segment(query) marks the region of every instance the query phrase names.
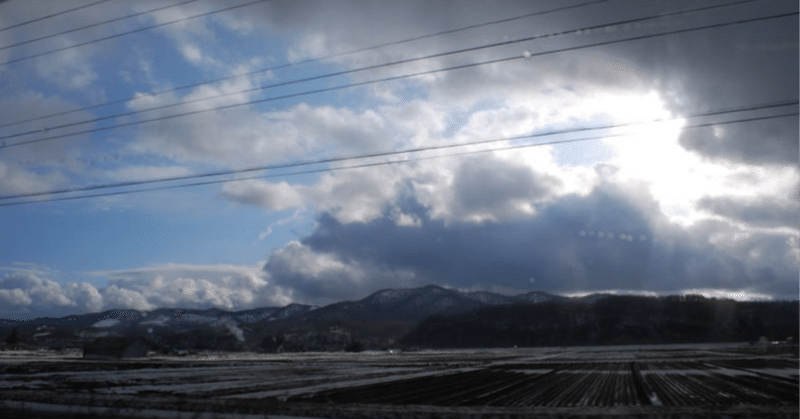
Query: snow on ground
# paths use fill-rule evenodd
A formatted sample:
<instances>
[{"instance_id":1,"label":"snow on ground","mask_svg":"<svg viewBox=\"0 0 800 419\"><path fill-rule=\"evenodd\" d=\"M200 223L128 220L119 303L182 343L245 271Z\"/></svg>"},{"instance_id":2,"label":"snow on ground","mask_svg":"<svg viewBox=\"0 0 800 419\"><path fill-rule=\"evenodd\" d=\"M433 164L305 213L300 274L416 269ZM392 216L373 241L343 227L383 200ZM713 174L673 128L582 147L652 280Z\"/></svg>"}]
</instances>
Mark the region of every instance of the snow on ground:
<instances>
[{"instance_id":1,"label":"snow on ground","mask_svg":"<svg viewBox=\"0 0 800 419\"><path fill-rule=\"evenodd\" d=\"M511 406L604 406L610 409L618 405L644 409L635 389L637 380L653 385L650 403L664 403L664 409L671 403L716 403L724 410L731 403L793 414L796 407L798 361L791 353L754 355L752 347L745 345L654 345L648 346L526 348L453 350L429 350L401 353L284 353L276 354L208 352L180 357L154 354L145 359L98 361L80 359L80 351L0 351L0 411L8 400L44 403L41 409L90 409L83 413L117 416L129 409L137 410L131 416L144 417L139 407L162 400L147 417L201 417L210 402L232 413L210 417L250 417L232 412L253 413L236 406L273 406L277 409L303 407L302 416L317 406L335 410L337 405L365 404L377 414L381 408L412 403L417 409L434 409L450 405L436 403L469 403L477 398L487 398L515 413ZM182 400L196 412L177 412L166 400ZM119 409L99 412L93 400L100 400ZM343 409L337 416L348 417ZM480 410L488 406L471 406Z\"/></svg>"}]
</instances>

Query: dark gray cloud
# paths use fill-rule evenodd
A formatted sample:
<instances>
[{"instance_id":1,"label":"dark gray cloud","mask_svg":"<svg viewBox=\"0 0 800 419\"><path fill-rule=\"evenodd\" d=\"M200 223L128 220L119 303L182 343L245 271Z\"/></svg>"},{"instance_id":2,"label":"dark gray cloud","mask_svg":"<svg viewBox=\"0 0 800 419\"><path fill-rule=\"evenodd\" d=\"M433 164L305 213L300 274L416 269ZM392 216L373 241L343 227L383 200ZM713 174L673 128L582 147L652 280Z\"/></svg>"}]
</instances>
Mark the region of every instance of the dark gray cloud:
<instances>
[{"instance_id":1,"label":"dark gray cloud","mask_svg":"<svg viewBox=\"0 0 800 419\"><path fill-rule=\"evenodd\" d=\"M800 212L796 201L787 200L777 201L769 197L742 198L730 197L706 197L698 201L697 207L731 219L755 226L771 228L780 227L797 228L800 222Z\"/></svg>"},{"instance_id":2,"label":"dark gray cloud","mask_svg":"<svg viewBox=\"0 0 800 419\"><path fill-rule=\"evenodd\" d=\"M641 76L660 92L674 114L683 115L713 110L798 100L798 20L796 15L782 18L673 36L656 41L626 43L605 50L610 54L634 62ZM711 128L684 130L679 143L687 149L713 159L752 164L796 164L798 157L798 141L797 116L759 122L725 125L722 131ZM767 1L724 9L691 18L681 18L687 26L696 26L797 11L797 3L786 1ZM758 113L736 114L715 118L714 122L797 111L797 105Z\"/></svg>"},{"instance_id":3,"label":"dark gray cloud","mask_svg":"<svg viewBox=\"0 0 800 419\"><path fill-rule=\"evenodd\" d=\"M365 268L359 280L369 282L373 290L396 283L382 283L382 276L394 271L414 272L414 283L438 283L452 286L488 288L498 285L526 285L530 288L555 292L572 292L617 289L664 292L706 288L735 290L748 289L783 296L791 283L796 285L798 272L786 237L763 234L717 244L711 244L715 236L736 234L735 229L723 222L711 221L688 227L668 223L645 188L624 189L603 183L586 196L568 195L540 208L538 217L501 223L448 223L431 219L426 208L410 198L401 203L402 211L421 220L421 226L400 226L388 214L369 223L342 224L329 214L320 215L316 230L301 242L307 252L334 257L345 266ZM332 291L322 284L344 286L355 281L338 277L327 280L324 276L308 281L299 269L287 269L282 259L274 255L265 266L276 285L296 285L297 296L317 296ZM749 258L751 252L772 253L770 257ZM336 275L348 275L342 267Z\"/></svg>"},{"instance_id":4,"label":"dark gray cloud","mask_svg":"<svg viewBox=\"0 0 800 419\"><path fill-rule=\"evenodd\" d=\"M732 125L722 125L684 130L681 135L679 141L684 148L694 151L711 160L741 162L751 164L796 164L800 155L800 138L797 127L797 116ZM780 113L797 112L797 106L782 108Z\"/></svg>"},{"instance_id":5,"label":"dark gray cloud","mask_svg":"<svg viewBox=\"0 0 800 419\"><path fill-rule=\"evenodd\" d=\"M631 88L658 91L673 112L679 115L703 112L707 110L769 103L798 99L798 20L796 16L748 23L533 58L529 61L506 63L498 67L480 67L437 75L431 93L466 102L490 98L502 98L519 91L529 91L534 96L540 89L565 88L588 94L599 88ZM368 6L355 2L319 3L312 7L304 3L276 1L266 6L259 18L270 22L269 30L287 33L320 34L317 45L324 52L347 50L560 6L558 2L425 2L382 3ZM343 59L350 65L362 65L470 46L654 15L660 13L726 3L719 1L663 1L657 2L614 1L548 15L393 47ZM475 51L464 57L448 57L437 60L440 66L578 45L797 11L797 1L776 0L740 5L584 33L580 36L571 35L488 50ZM754 164L794 164L799 156L796 117L759 123L729 125L723 136L713 130L687 130L680 141L683 147L713 159ZM293 41L297 50L309 45L308 39L296 36Z\"/></svg>"},{"instance_id":6,"label":"dark gray cloud","mask_svg":"<svg viewBox=\"0 0 800 419\"><path fill-rule=\"evenodd\" d=\"M507 218L521 212L514 205L541 200L553 194L555 189L561 185L561 181L554 176L533 172L529 166L511 161L505 161L490 155L465 159L454 173L454 183L452 187L452 196L451 210L457 217L467 217L471 215Z\"/></svg>"},{"instance_id":7,"label":"dark gray cloud","mask_svg":"<svg viewBox=\"0 0 800 419\"><path fill-rule=\"evenodd\" d=\"M350 298L384 287L433 283L486 288L498 283L535 288L558 292L622 289L669 291L691 288L753 289L778 296L797 292L797 236L748 231L747 227L797 227L797 209L755 168L740 167L739 163L768 166L798 163L798 135L795 118L685 130L679 144L743 176L751 169L753 181L728 181L753 195L774 193L777 198L760 201L723 196L700 199L697 208L722 216L684 227L663 215L680 213L653 198L646 186L614 179L615 166L596 166L604 182L587 194L562 195L596 181L591 177L569 179L569 173L516 157L481 156L456 165L340 172L323 176L318 184L231 184L221 191L226 198L275 211L307 204L320 215L313 234L274 251L265 266L269 283L294 292L297 301ZM342 100L342 107L317 107L321 100L267 113L251 108L142 126L128 152L236 168L330 151L333 155L385 149L401 142L409 147L439 144L443 132L453 141L517 135L532 130L590 125L610 116L626 118L628 110L594 105L584 113L567 109L618 95L635 100L654 90L675 115L798 99L797 16L537 57L374 86L373 94ZM509 1L303 2L278 0L158 30L176 43L168 56L193 55L218 77L284 62L349 50L565 5L559 0L528 2ZM0 115L40 114L74 109L73 95L86 94L87 103L96 103L122 81L159 88L187 83L191 72L171 81L150 73L151 47L122 38L0 69L9 98L0 101ZM595 6L330 60L338 70L656 14L660 12L720 3L728 0L611 1ZM661 21L651 25L630 25L440 58L429 62L352 75L354 81L542 51L796 10L797 1L770 0ZM61 164L79 173L88 150L87 137L6 150L0 166L0 188L11 192L49 189L65 181L29 162ZM225 307L259 301L257 292L230 293L243 287L238 281L211 283L209 294L191 293L189 287L160 289L154 280L138 287L120 282L103 295L120 304L159 303L171 299ZM231 5L217 0L188 5L119 25L109 25L14 49L15 58L137 27ZM1 46L131 12L121 1L71 14L54 25L44 22L0 34ZM270 41L257 56L262 59L236 68L214 49L213 39L227 22L227 28ZM333 68L324 64L197 90L187 96L149 98L151 106L211 93L250 88L272 76L280 81L324 73ZM16 285L17 277L8 277L6 289L0 286L0 300L48 304L61 292L44 281ZM22 2L9 2L15 14L0 15L0 27L59 10L60 2L42 3L39 11ZM36 121L0 133L49 128ZM110 52L125 54L121 72L105 65L120 57ZM394 103L393 96L417 96L416 100ZM136 3L136 9L160 6L160 2ZM379 103L375 111L347 107L353 104L363 107ZM87 115L70 115L64 122L92 117ZM13 58L9 50L0 52L0 61ZM690 198L719 193L708 189ZM36 296L23 290L42 289ZM37 93L45 85L53 92Z\"/></svg>"}]
</instances>

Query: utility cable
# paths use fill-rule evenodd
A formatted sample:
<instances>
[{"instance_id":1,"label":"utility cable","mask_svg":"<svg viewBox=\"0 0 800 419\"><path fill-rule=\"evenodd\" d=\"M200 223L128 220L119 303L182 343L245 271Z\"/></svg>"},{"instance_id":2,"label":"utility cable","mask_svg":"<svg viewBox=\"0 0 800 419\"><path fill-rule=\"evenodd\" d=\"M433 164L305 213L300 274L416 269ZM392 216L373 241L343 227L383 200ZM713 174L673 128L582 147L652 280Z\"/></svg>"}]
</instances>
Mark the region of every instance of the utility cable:
<instances>
[{"instance_id":1,"label":"utility cable","mask_svg":"<svg viewBox=\"0 0 800 419\"><path fill-rule=\"evenodd\" d=\"M52 14L16 24L4 28L0 28L0 32L1 32L19 27L37 22L58 16L82 9L91 7L99 4L108 2L113 0L101 0L91 3L87 4L77 7Z\"/></svg>"},{"instance_id":2,"label":"utility cable","mask_svg":"<svg viewBox=\"0 0 800 419\"><path fill-rule=\"evenodd\" d=\"M145 11L119 17L95 23L53 34L18 42L18 43L0 47L0 51L11 48L16 47L51 38L68 34L74 32L98 26L123 20L132 18L151 13L170 8L179 6L198 1L200 0L184 0L182 2Z\"/></svg>"},{"instance_id":3,"label":"utility cable","mask_svg":"<svg viewBox=\"0 0 800 419\"><path fill-rule=\"evenodd\" d=\"M99 197L125 195L143 192L227 183L247 180L251 180L339 171L388 165L393 164L413 162L481 153L559 144L602 139L630 135L626 133L614 134L574 139L557 140L531 144L520 144L503 147L481 150L474 150L435 156L420 157L411 159L402 159L329 168L312 169L296 172L250 176L232 179L224 179L204 181L184 184L152 187L148 188L65 197L61 197L43 200L35 200L7 203L0 203L0 207L49 202L74 200ZM705 127L772 119L799 115L798 111L779 115L757 117L745 119L707 123L685 126L684 129Z\"/></svg>"},{"instance_id":4,"label":"utility cable","mask_svg":"<svg viewBox=\"0 0 800 419\"><path fill-rule=\"evenodd\" d=\"M157 91L146 95L150 98L164 94L219 82L288 68L310 63L322 61L346 55L369 51L429 38L442 35L455 33L467 30L531 17L606 2L611 0L595 0L588 2L546 10L508 18L429 34L406 39L371 46L304 60L297 62L259 69L244 73L207 80ZM58 116L75 113L97 108L127 102L136 98L130 97L80 108L12 122L0 124L1 128Z\"/></svg>"},{"instance_id":5,"label":"utility cable","mask_svg":"<svg viewBox=\"0 0 800 419\"><path fill-rule=\"evenodd\" d=\"M635 37L602 42L535 53L530 53L503 58L442 68L366 81L301 92L227 105L146 119L70 133L50 136L8 144L0 143L0 148L11 147L63 138L78 135L108 130L145 123L171 119L192 115L291 98L327 92L362 86L383 82L410 78L425 75L517 60L594 47L614 44L709 29L792 16L796 16L798 12L780 14L709 25ZM0 140L33 133L37 133L42 131L32 131L27 133L14 134L0 137ZM68 124L57 128L89 122L85 121L80 123ZM96 121L111 118L105 117L91 121ZM113 117L125 115L121 114Z\"/></svg>"},{"instance_id":6,"label":"utility cable","mask_svg":"<svg viewBox=\"0 0 800 419\"><path fill-rule=\"evenodd\" d=\"M116 38L157 28L193 19L207 16L224 12L265 2L271 0L257 0L246 3L216 10L178 19L167 22L144 27L133 30L80 43L55 49L48 51L27 56L0 63L0 66L8 65L35 58L63 51L72 49L91 44Z\"/></svg>"},{"instance_id":7,"label":"utility cable","mask_svg":"<svg viewBox=\"0 0 800 419\"><path fill-rule=\"evenodd\" d=\"M49 128L45 130L53 130L127 116L136 115L146 112L171 108L252 92L319 80L397 65L404 64L452 55L526 42L598 29L602 28L691 13L729 6L741 3L753 2L759 0L743 0L738 3L732 3L710 6L674 12L664 13L648 17L603 24L579 29L570 30L490 44L443 52L420 57L401 60L331 73L260 86L252 88L195 99L183 102L157 106L146 109L127 112L99 117L93 119L64 124ZM33 130L0 137L3 140L42 132L42 130ZM151 120L143 120L136 123L147 122ZM245 102L244 105L255 102ZM221 108L210 108L214 110Z\"/></svg>"},{"instance_id":8,"label":"utility cable","mask_svg":"<svg viewBox=\"0 0 800 419\"><path fill-rule=\"evenodd\" d=\"M696 118L769 109L794 105L798 105L799 101L786 101L770 104L722 109L688 115L642 121L620 123L608 125L566 129L518 136L424 147L352 156L344 156L320 159L316 160L229 170L145 180L96 185L6 196L0 196L0 200L26 198L38 196L80 192L94 190L150 184L245 173L250 172L291 168L311 165L335 163L350 160L390 156L451 148L486 144L530 138L534 138L568 134L589 131L615 129L630 126L688 118ZM706 124L714 124L712 121Z\"/></svg>"}]
</instances>

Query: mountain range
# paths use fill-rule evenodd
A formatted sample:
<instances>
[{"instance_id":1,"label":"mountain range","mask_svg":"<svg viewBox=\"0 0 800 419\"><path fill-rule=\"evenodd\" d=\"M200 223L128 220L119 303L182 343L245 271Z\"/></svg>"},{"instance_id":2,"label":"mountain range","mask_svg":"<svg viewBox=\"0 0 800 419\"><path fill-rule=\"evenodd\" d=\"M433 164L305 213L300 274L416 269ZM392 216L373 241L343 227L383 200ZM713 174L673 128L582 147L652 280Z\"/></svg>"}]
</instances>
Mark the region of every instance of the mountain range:
<instances>
[{"instance_id":1,"label":"mountain range","mask_svg":"<svg viewBox=\"0 0 800 419\"><path fill-rule=\"evenodd\" d=\"M331 351L396 348L421 348L578 345L751 341L759 340L763 336L796 342L798 337L798 302L741 302L697 296L675 296L655 297L594 294L578 298L570 298L537 291L511 296L482 291L462 291L430 285L418 288L381 290L357 301L342 301L322 307L292 303L284 307L267 307L231 312L215 308L207 309L163 308L150 311L123 309L55 318L39 318L30 320L0 319L0 346L57 349L83 347L89 343L108 338L143 339L153 351L185 353L204 350L277 352L286 351Z\"/></svg>"},{"instance_id":2,"label":"mountain range","mask_svg":"<svg viewBox=\"0 0 800 419\"><path fill-rule=\"evenodd\" d=\"M341 350L354 347L393 347L422 320L433 315L452 315L492 306L511 304L532 304L553 301L567 301L569 298L536 291L514 296L509 296L483 291L465 292L433 285L407 289L384 289L357 301L343 301L320 307L296 303L281 307L267 307L236 311L227 311L216 308L205 309L161 308L150 311L127 309L116 309L95 313L79 314L56 318L45 317L27 320L8 318L0 319L0 342L13 342L17 346L59 348L78 347L97 339L109 337L133 337L147 340L153 349L171 351L180 348L190 350L240 350L272 351Z\"/></svg>"},{"instance_id":3,"label":"mountain range","mask_svg":"<svg viewBox=\"0 0 800 419\"><path fill-rule=\"evenodd\" d=\"M133 309L114 309L96 313L79 314L56 318L44 317L26 320L0 317L0 327L11 328L27 328L43 326L98 327L127 327L143 325L182 328L205 324L214 324L223 320L242 325L281 320L316 321L340 321L368 319L376 321L418 321L433 314L453 314L473 310L485 306L520 303L537 303L549 301L565 301L569 298L537 291L511 296L502 295L485 291L464 292L434 285L417 288L380 290L360 300L339 302L322 307L295 303L282 307L264 307L231 312L215 308L204 309L162 308L150 311L141 311Z\"/></svg>"}]
</instances>

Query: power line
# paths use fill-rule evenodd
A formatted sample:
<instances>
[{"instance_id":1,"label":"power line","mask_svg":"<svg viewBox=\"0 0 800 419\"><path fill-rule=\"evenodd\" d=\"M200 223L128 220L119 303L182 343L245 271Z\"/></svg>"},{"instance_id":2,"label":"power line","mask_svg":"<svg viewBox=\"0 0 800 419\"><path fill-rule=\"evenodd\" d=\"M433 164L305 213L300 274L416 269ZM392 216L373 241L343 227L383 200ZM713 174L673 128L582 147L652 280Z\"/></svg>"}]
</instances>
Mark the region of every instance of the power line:
<instances>
[{"instance_id":1,"label":"power line","mask_svg":"<svg viewBox=\"0 0 800 419\"><path fill-rule=\"evenodd\" d=\"M798 15L797 11L781 14L740 20L666 32L603 42L521 55L515 55L510 57L460 65L408 74L393 76L367 81L336 86L266 98L254 100L242 103L233 104L146 119L86 130L18 142L10 144L0 143L0 148L17 146L124 127L129 126L216 111L315 94L328 92L383 82L403 79L425 75L523 59L558 53L639 40L728 26ZM126 113L58 126L50 129L56 129L123 116L127 116L153 110L196 102L196 100L181 104L167 105L146 110ZM283 86L287 84L318 79L332 76L325 75L271 85L267 87ZM39 130L2 136L0 140L42 132ZM397 64L398 62L369 66L368 69ZM342 72L332 73L337 75L366 69L366 68ZM595 29L596 27L573 30L564 33ZM402 60L403 63L419 60L424 58ZM454 52L435 54L438 55L448 55ZM554 35L544 35L536 38L549 37ZM207 101L218 97L201 99ZM470 50L479 49L484 47L474 47ZM647 21L652 18L638 19ZM522 41L507 41L506 43Z\"/></svg>"},{"instance_id":2,"label":"power line","mask_svg":"<svg viewBox=\"0 0 800 419\"><path fill-rule=\"evenodd\" d=\"M257 74L299 66L304 64L326 60L340 56L363 52L406 43L438 36L496 24L503 23L575 8L606 2L611 0L595 0L593 1L526 14L503 19L429 34L352 50L304 60L299 62L279 65L230 76L221 77L161 90L147 95L153 97L190 88ZM136 98L134 97L122 99L101 103L81 108L13 122L0 125L0 128L73 113L126 102Z\"/></svg>"},{"instance_id":3,"label":"power line","mask_svg":"<svg viewBox=\"0 0 800 419\"><path fill-rule=\"evenodd\" d=\"M4 28L0 28L0 32L1 32L19 27L37 22L65 14L75 11L94 6L99 4L104 3L111 1L112 0L102 0L87 4L77 7L52 14L16 24Z\"/></svg>"},{"instance_id":4,"label":"power line","mask_svg":"<svg viewBox=\"0 0 800 419\"><path fill-rule=\"evenodd\" d=\"M185 102L152 107L147 109L127 112L51 127L47 130L64 128L121 117L134 115L150 111L159 110L217 99L234 95L319 80L397 65L420 61L435 58L509 45L594 30L607 27L663 18L678 15L691 13L757 1L759 0L743 0L736 2L660 14L643 18L631 19L576 29L528 37L517 40L513 40L433 54L421 57L407 59L336 72L261 86L253 88L190 100ZM0 137L3 140L41 132L41 130L33 130ZM136 123L150 122L150 120L136 121ZM248 102L244 105L257 102ZM213 108L208 111L220 109Z\"/></svg>"},{"instance_id":5,"label":"power line","mask_svg":"<svg viewBox=\"0 0 800 419\"><path fill-rule=\"evenodd\" d=\"M575 139L557 140L532 144L521 144L482 150L474 150L435 156L420 157L412 159L395 160L329 168L311 169L302 171L286 173L261 175L229 179L212 180L175 185L161 186L131 190L65 197L42 200L35 200L7 203L0 203L0 207L71 200L110 196L125 195L144 192L226 183L248 180L261 179L347 170L388 165L393 164L412 162L490 152L575 142L585 141L624 136L630 134L619 133L602 136L598 136ZM798 111L779 115L757 117L745 119L698 124L683 127L684 129L695 128L772 119L799 115Z\"/></svg>"},{"instance_id":6,"label":"power line","mask_svg":"<svg viewBox=\"0 0 800 419\"><path fill-rule=\"evenodd\" d=\"M0 66L13 64L19 62L71 49L124 36L166 26L196 18L203 17L236 9L264 2L271 0L256 0L250 2L217 10L178 19L137 29L76 44L52 50L23 57L0 63Z\"/></svg>"},{"instance_id":7,"label":"power line","mask_svg":"<svg viewBox=\"0 0 800 419\"><path fill-rule=\"evenodd\" d=\"M751 106L710 111L684 116L661 118L645 121L621 123L601 126L576 128L496 139L487 139L476 141L414 148L414 149L399 150L352 156L344 156L292 163L255 167L243 169L230 170L146 180L124 182L83 187L5 196L0 197L0 200L26 198L38 196L71 193L102 189L115 188L202 178L269 170L284 169L313 165L335 163L344 161L406 154L459 147L479 145L530 138L535 138L576 133L580 132L611 129L637 125L645 123L662 122L676 119L706 117L727 114L769 109L788 106L797 105L799 101L787 102L789 101L763 105ZM696 127L730 123L732 122L709 122L701 124L697 124L687 127ZM764 119L774 118L775 116L741 119L734 122L746 122Z\"/></svg>"},{"instance_id":8,"label":"power line","mask_svg":"<svg viewBox=\"0 0 800 419\"><path fill-rule=\"evenodd\" d=\"M43 36L36 38L1 47L0 46L0 51L11 48L16 47L66 34L94 27L127 19L178 6L198 1L200 0L186 0L182 2L145 11L119 17L103 21L64 31L59 33Z\"/></svg>"}]
</instances>

